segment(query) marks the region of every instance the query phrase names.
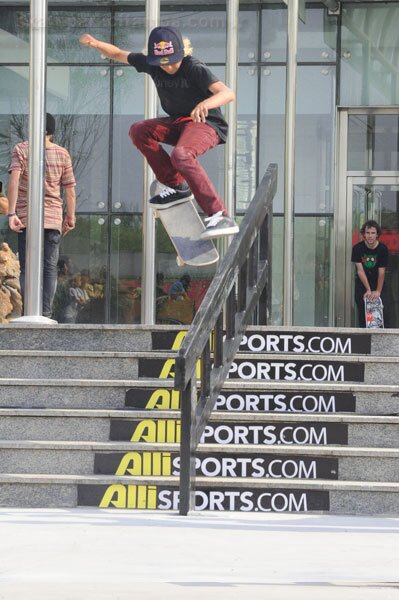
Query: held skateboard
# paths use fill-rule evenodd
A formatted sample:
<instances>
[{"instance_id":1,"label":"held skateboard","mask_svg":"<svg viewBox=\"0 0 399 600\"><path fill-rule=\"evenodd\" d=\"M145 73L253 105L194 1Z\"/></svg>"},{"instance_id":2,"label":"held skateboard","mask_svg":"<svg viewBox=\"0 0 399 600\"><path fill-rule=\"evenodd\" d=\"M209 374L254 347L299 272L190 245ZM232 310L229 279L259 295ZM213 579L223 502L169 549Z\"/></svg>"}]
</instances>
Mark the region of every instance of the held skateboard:
<instances>
[{"instance_id":1,"label":"held skateboard","mask_svg":"<svg viewBox=\"0 0 399 600\"><path fill-rule=\"evenodd\" d=\"M200 236L205 229L204 225L192 201L188 200L180 204L167 208L159 209L155 209L155 216L160 219L175 248L177 255L176 261L179 266L188 265L197 267L211 265L217 262L219 258L218 252L212 240L201 240Z\"/></svg>"},{"instance_id":2,"label":"held skateboard","mask_svg":"<svg viewBox=\"0 0 399 600\"><path fill-rule=\"evenodd\" d=\"M382 298L378 298L374 300L366 299L364 300L365 306L365 316L366 328L384 328L383 305L381 299Z\"/></svg>"}]
</instances>

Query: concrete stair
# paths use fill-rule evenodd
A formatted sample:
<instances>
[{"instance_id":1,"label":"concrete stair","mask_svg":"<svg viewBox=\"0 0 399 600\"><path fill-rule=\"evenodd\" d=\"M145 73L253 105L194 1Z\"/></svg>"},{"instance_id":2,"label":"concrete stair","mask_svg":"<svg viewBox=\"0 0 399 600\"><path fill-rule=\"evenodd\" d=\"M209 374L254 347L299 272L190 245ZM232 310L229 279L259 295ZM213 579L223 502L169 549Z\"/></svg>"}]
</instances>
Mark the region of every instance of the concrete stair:
<instances>
[{"instance_id":1,"label":"concrete stair","mask_svg":"<svg viewBox=\"0 0 399 600\"><path fill-rule=\"evenodd\" d=\"M351 329L269 328L250 328L198 449L196 503L199 510L330 512L336 514L399 514L399 336L393 329L371 333ZM177 326L45 326L0 326L0 506L49 507L91 506L174 510L178 508L180 418L178 396L173 389L173 355L183 336Z\"/></svg>"}]
</instances>

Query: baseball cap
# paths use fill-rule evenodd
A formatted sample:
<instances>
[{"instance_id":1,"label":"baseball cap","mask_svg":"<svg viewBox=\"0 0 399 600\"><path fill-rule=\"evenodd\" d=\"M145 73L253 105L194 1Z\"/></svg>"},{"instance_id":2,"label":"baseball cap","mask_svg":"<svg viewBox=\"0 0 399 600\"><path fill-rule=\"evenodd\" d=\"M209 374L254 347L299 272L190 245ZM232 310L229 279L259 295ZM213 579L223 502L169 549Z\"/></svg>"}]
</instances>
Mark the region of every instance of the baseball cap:
<instances>
[{"instance_id":1,"label":"baseball cap","mask_svg":"<svg viewBox=\"0 0 399 600\"><path fill-rule=\"evenodd\" d=\"M54 134L55 128L55 120L53 116L49 113L46 113L46 132L49 136L50 135Z\"/></svg>"},{"instance_id":2,"label":"baseball cap","mask_svg":"<svg viewBox=\"0 0 399 600\"><path fill-rule=\"evenodd\" d=\"M161 26L153 29L149 35L148 44L148 48L147 63L153 66L158 66L177 63L184 58L184 46L182 36L179 30L170 26Z\"/></svg>"}]
</instances>

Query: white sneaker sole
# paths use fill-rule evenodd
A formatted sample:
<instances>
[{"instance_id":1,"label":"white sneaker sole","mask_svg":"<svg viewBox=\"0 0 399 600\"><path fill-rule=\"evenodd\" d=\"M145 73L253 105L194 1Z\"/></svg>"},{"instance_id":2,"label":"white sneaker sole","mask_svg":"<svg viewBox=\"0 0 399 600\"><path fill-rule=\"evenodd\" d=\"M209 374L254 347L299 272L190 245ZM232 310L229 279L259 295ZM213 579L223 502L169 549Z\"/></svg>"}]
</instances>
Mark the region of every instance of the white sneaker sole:
<instances>
[{"instance_id":1,"label":"white sneaker sole","mask_svg":"<svg viewBox=\"0 0 399 600\"><path fill-rule=\"evenodd\" d=\"M154 203L150 201L149 203L152 208L159 210L166 209L184 203L193 199L194 199L194 195L190 195L190 196L176 200L175 200L170 203L164 204L160 204Z\"/></svg>"},{"instance_id":2,"label":"white sneaker sole","mask_svg":"<svg viewBox=\"0 0 399 600\"><path fill-rule=\"evenodd\" d=\"M240 228L236 225L230 227L221 229L210 230L206 230L201 234L200 239L211 239L237 234Z\"/></svg>"}]
</instances>

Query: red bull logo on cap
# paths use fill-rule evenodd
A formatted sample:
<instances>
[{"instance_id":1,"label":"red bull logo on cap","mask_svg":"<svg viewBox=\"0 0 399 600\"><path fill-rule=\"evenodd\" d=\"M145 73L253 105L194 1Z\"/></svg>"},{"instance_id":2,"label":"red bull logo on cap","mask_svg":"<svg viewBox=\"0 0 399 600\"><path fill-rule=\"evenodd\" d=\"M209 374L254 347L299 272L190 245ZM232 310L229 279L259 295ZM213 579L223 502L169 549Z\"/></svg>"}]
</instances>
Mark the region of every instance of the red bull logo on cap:
<instances>
[{"instance_id":1,"label":"red bull logo on cap","mask_svg":"<svg viewBox=\"0 0 399 600\"><path fill-rule=\"evenodd\" d=\"M173 42L159 41L161 42L154 42L154 48L153 50L154 56L166 56L164 55L174 54L174 51Z\"/></svg>"}]
</instances>

